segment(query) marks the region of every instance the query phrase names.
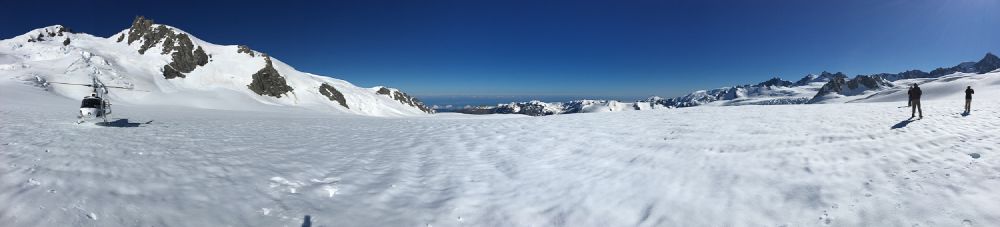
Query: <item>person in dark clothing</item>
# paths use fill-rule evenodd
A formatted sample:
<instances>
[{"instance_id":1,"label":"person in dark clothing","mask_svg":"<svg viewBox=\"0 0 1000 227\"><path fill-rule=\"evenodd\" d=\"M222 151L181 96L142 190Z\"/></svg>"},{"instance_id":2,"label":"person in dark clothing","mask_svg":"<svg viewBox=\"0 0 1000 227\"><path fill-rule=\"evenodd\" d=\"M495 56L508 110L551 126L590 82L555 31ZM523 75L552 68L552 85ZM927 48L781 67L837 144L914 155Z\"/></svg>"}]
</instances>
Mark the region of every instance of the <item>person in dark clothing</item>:
<instances>
[{"instance_id":1,"label":"person in dark clothing","mask_svg":"<svg viewBox=\"0 0 1000 227\"><path fill-rule=\"evenodd\" d=\"M906 107L910 107L912 106L913 98L914 89L912 88L915 86L911 86L908 90L908 103Z\"/></svg>"},{"instance_id":2,"label":"person in dark clothing","mask_svg":"<svg viewBox=\"0 0 1000 227\"><path fill-rule=\"evenodd\" d=\"M965 91L965 113L970 113L971 111L971 105L972 95L974 94L974 90L970 88L972 87L970 86L969 85Z\"/></svg>"},{"instance_id":3,"label":"person in dark clothing","mask_svg":"<svg viewBox=\"0 0 1000 227\"><path fill-rule=\"evenodd\" d=\"M922 110L920 101L920 97L922 94L922 92L916 83L915 85L914 83L913 87L909 93L909 99L912 100L911 103L912 109L911 114L911 118L916 116L916 114L919 110L919 116L922 120Z\"/></svg>"}]
</instances>

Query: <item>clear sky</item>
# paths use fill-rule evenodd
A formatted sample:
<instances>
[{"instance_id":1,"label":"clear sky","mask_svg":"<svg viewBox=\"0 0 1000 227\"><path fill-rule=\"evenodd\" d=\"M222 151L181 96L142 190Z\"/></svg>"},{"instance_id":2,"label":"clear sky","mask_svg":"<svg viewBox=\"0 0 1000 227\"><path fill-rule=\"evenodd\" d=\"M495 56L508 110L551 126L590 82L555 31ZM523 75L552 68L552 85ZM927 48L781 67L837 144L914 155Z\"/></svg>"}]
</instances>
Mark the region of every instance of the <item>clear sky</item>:
<instances>
[{"instance_id":1,"label":"clear sky","mask_svg":"<svg viewBox=\"0 0 1000 227\"><path fill-rule=\"evenodd\" d=\"M302 71L344 79L361 86L389 85L416 95L507 95L674 96L700 89L759 82L776 75L793 81L809 73L840 70L850 75L918 69L926 70L979 59L987 52L1000 52L1000 0L854 0L820 1L799 0L695 1L558 1L474 0L440 1L409 0L399 1L371 0L349 1L149 1L142 3L130 1L81 0L75 1L5 1L0 19L0 38L7 38L47 25L62 24L81 32L106 37L128 27L135 15L144 15L160 23L178 27L202 39L217 44L245 44L274 56Z\"/></svg>"}]
</instances>

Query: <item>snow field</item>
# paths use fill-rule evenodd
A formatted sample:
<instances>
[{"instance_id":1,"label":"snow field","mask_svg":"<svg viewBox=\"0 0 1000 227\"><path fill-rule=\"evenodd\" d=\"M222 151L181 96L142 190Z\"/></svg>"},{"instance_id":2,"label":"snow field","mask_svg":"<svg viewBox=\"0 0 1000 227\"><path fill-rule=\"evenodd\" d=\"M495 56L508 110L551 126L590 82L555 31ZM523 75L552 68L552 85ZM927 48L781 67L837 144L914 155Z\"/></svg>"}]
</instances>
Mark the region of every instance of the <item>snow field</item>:
<instances>
[{"instance_id":1,"label":"snow field","mask_svg":"<svg viewBox=\"0 0 1000 227\"><path fill-rule=\"evenodd\" d=\"M989 226L1000 222L1000 152L1000 102L985 99L996 89L978 88L971 116L960 115L963 100L945 96L924 101L924 119L910 122L903 101L813 105L709 107L536 117L443 115L417 118L379 118L325 114L281 108L265 111L235 111L124 104L116 105L114 118L127 118L129 128L73 124L76 102L9 80L0 82L0 207L0 222L15 226L299 226L308 214L314 226L873 226Z\"/></svg>"}]
</instances>

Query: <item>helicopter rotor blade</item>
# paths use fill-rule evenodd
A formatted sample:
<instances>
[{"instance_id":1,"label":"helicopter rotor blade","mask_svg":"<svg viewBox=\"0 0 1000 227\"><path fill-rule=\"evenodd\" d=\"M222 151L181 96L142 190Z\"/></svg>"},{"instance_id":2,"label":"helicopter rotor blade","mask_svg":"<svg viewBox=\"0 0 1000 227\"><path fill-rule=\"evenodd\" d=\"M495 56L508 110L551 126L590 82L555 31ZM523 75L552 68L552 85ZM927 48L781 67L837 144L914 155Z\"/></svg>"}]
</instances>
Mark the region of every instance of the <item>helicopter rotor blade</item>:
<instances>
[{"instance_id":1,"label":"helicopter rotor blade","mask_svg":"<svg viewBox=\"0 0 1000 227\"><path fill-rule=\"evenodd\" d=\"M132 91L151 92L146 90L141 90L135 89L132 87L111 86L109 86L99 85L98 87L109 88L123 89ZM90 84L67 83L63 82L48 82L46 83L52 84L73 85L90 87L94 87L94 85Z\"/></svg>"},{"instance_id":2,"label":"helicopter rotor blade","mask_svg":"<svg viewBox=\"0 0 1000 227\"><path fill-rule=\"evenodd\" d=\"M85 86L89 87L93 87L93 85L91 84L83 84L73 83L55 82L50 82L52 81L46 83L53 84L71 85Z\"/></svg>"}]
</instances>

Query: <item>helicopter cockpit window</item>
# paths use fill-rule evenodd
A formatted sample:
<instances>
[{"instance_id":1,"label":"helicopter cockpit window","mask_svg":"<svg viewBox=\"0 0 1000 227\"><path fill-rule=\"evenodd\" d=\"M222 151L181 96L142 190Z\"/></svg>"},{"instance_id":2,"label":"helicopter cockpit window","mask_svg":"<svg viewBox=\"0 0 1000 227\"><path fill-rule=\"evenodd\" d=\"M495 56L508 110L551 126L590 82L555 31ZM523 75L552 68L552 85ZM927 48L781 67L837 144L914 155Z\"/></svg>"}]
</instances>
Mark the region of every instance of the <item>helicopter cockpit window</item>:
<instances>
[{"instance_id":1,"label":"helicopter cockpit window","mask_svg":"<svg viewBox=\"0 0 1000 227\"><path fill-rule=\"evenodd\" d=\"M88 98L84 98L81 105L81 108L99 108L101 105L101 99L97 98L89 97Z\"/></svg>"}]
</instances>

